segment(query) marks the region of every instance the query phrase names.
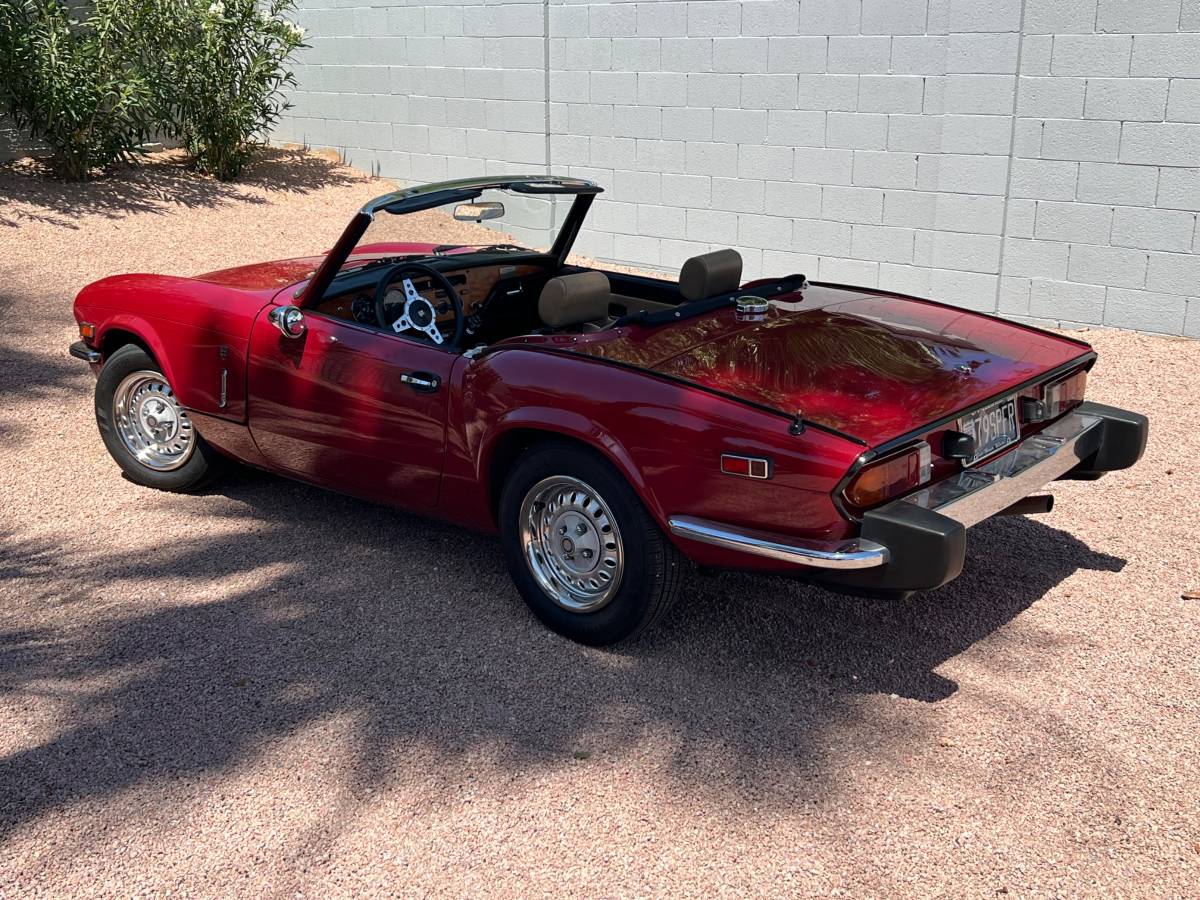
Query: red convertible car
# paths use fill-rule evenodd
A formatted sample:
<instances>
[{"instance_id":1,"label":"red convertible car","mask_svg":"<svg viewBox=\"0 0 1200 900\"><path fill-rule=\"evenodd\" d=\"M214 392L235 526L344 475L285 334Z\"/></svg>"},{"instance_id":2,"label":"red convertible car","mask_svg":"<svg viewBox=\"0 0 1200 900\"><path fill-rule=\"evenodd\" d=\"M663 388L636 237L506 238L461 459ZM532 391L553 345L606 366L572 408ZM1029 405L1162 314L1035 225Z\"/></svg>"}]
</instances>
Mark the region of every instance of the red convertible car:
<instances>
[{"instance_id":1,"label":"red convertible car","mask_svg":"<svg viewBox=\"0 0 1200 900\"><path fill-rule=\"evenodd\" d=\"M578 641L603 645L630 636L659 618L677 593L685 557L700 566L785 573L853 592L902 594L939 587L960 574L969 527L990 516L1047 511L1052 498L1032 495L1054 479L1088 479L1135 464L1145 448L1146 417L1083 400L1093 350L1078 340L927 300L883 291L807 281L801 274L742 283L741 256L728 248L687 259L676 282L574 265L568 253L600 188L586 180L515 175L448 182L400 190L366 204L327 255L257 264L188 278L144 274L109 277L84 288L74 306L82 340L70 349L98 373L95 409L104 444L131 481L175 492L197 489L228 459L499 534L513 580L532 610L549 627ZM504 215L504 200L519 210L534 201L553 202L562 222L549 249L362 241L373 221L445 206L475 223Z\"/></svg>"}]
</instances>

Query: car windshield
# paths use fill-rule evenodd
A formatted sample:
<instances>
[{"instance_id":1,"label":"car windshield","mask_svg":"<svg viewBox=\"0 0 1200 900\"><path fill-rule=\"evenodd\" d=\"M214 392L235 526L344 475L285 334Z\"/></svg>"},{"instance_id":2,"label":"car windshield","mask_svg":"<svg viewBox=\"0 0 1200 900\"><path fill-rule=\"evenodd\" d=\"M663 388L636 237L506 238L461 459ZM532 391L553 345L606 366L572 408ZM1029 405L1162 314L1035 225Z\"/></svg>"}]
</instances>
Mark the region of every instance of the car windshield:
<instances>
[{"instance_id":1,"label":"car windshield","mask_svg":"<svg viewBox=\"0 0 1200 900\"><path fill-rule=\"evenodd\" d=\"M400 189L370 201L355 216L298 297L303 305L310 298L323 296L334 281L345 275L399 259L413 260L452 255L472 256L551 251L565 260L594 195L602 190L590 182L570 177L522 175L496 178L463 179Z\"/></svg>"},{"instance_id":2,"label":"car windshield","mask_svg":"<svg viewBox=\"0 0 1200 900\"><path fill-rule=\"evenodd\" d=\"M355 248L341 267L341 271L361 271L364 267L401 258L488 253L545 252L552 244L573 198L569 196L523 194L510 190L485 190L475 200L451 202L420 211L394 215L383 211L376 214ZM473 212L478 218L468 218Z\"/></svg>"}]
</instances>

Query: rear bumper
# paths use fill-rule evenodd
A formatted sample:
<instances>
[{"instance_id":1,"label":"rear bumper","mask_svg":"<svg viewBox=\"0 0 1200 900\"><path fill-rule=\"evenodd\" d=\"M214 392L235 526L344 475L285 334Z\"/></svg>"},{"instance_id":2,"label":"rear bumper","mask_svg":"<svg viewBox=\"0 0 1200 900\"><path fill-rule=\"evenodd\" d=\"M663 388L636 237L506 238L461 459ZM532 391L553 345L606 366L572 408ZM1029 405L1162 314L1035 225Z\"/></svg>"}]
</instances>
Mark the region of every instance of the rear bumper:
<instances>
[{"instance_id":1,"label":"rear bumper","mask_svg":"<svg viewBox=\"0 0 1200 900\"><path fill-rule=\"evenodd\" d=\"M670 531L677 537L777 561L826 570L851 571L878 567L889 561L889 551L887 547L868 540L855 539L832 542L800 542L780 535L730 526L709 520L685 516L669 518Z\"/></svg>"},{"instance_id":2,"label":"rear bumper","mask_svg":"<svg viewBox=\"0 0 1200 900\"><path fill-rule=\"evenodd\" d=\"M670 518L670 529L675 536L752 555L795 564L800 572L849 587L886 591L909 591L931 589L954 579L961 571L965 557L966 529L1002 511L1052 481L1061 478L1093 478L1104 472L1133 466L1144 452L1148 426L1145 416L1098 404L1086 403L997 458L865 514L859 538L836 542L806 542L688 517Z\"/></svg>"}]
</instances>

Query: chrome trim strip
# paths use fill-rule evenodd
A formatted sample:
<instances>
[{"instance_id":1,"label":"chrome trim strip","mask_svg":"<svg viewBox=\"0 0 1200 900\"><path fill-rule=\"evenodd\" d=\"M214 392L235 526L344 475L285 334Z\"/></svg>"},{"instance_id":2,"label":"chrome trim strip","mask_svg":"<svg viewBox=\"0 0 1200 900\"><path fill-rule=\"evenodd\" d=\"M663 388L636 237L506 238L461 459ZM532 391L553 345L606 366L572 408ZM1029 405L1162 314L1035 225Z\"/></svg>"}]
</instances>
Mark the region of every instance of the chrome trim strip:
<instances>
[{"instance_id":1,"label":"chrome trim strip","mask_svg":"<svg viewBox=\"0 0 1200 900\"><path fill-rule=\"evenodd\" d=\"M1026 439L991 461L968 469L894 502L911 504L940 514L970 527L1000 512L1071 470L1099 448L1103 434L1103 420L1097 416L1081 413L1069 413L1041 432Z\"/></svg>"},{"instance_id":2,"label":"chrome trim strip","mask_svg":"<svg viewBox=\"0 0 1200 900\"><path fill-rule=\"evenodd\" d=\"M778 535L738 528L707 520L685 516L670 517L669 526L672 534L682 538L771 559L823 569L853 570L876 567L885 564L889 558L888 549L874 542L858 539L833 542L800 542Z\"/></svg>"}]
</instances>

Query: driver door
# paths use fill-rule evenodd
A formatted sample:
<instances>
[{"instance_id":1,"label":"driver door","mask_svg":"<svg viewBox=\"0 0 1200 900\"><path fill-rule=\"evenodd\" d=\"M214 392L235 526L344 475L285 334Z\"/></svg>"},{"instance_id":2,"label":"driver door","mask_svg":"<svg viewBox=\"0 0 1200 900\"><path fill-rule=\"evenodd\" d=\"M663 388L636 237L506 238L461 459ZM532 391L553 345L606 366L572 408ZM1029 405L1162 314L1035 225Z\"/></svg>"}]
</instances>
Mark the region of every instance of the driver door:
<instances>
[{"instance_id":1,"label":"driver door","mask_svg":"<svg viewBox=\"0 0 1200 900\"><path fill-rule=\"evenodd\" d=\"M248 366L249 427L261 453L276 468L310 482L357 495L414 508L433 507L437 502L443 463L450 373L457 355L441 348L305 310L306 333L297 338L287 337L267 319L270 307L261 312L252 329Z\"/></svg>"}]
</instances>

